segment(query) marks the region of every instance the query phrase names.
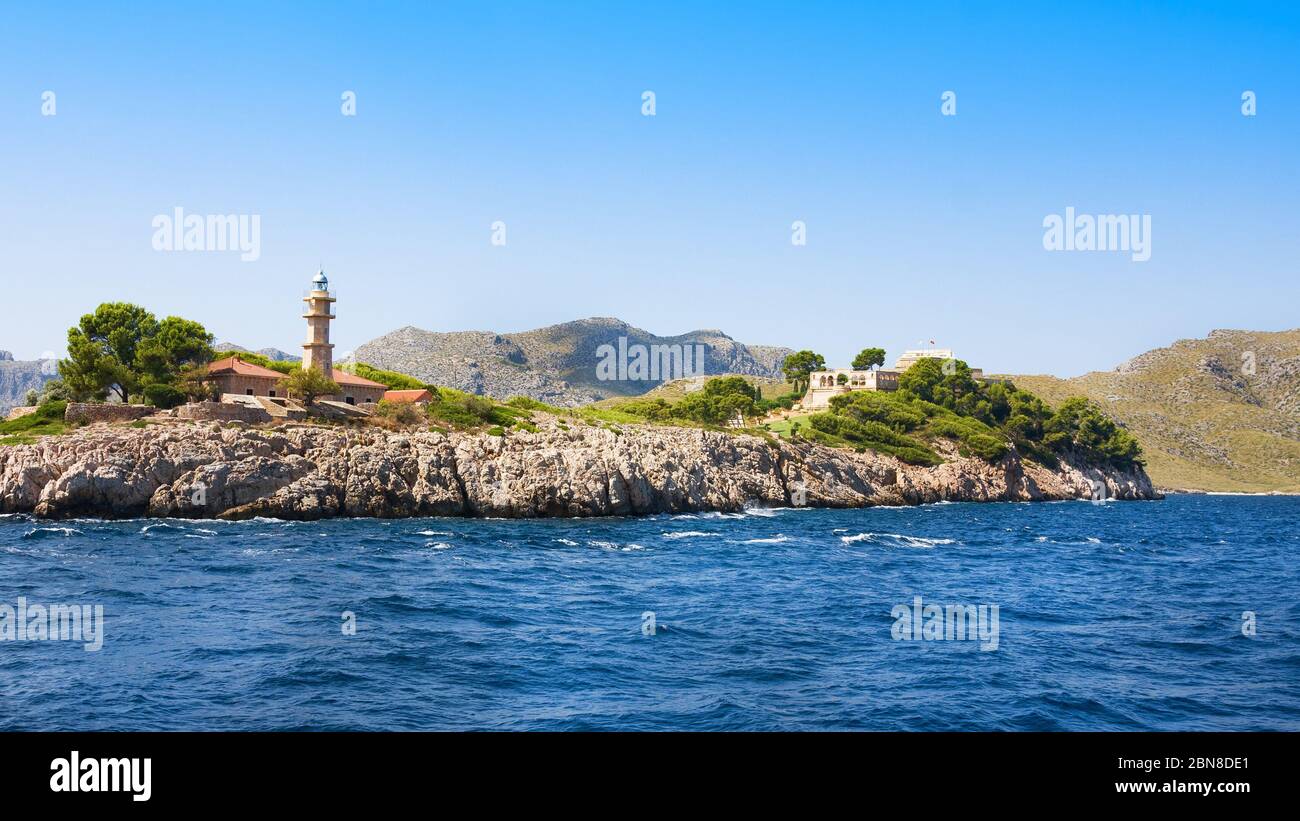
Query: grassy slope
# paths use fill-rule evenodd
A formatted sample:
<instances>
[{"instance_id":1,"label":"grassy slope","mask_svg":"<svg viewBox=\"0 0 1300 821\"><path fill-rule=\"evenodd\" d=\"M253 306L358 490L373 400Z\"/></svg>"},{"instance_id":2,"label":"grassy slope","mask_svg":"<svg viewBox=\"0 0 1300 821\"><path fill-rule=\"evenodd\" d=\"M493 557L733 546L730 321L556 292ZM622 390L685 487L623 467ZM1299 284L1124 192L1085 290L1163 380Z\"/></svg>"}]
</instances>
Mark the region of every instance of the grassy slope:
<instances>
[{"instance_id":1,"label":"grassy slope","mask_svg":"<svg viewBox=\"0 0 1300 821\"><path fill-rule=\"evenodd\" d=\"M48 403L42 406L34 413L8 421L0 421L0 446L9 445L29 444L35 442L40 436L63 434L67 428L63 418L67 403L62 401Z\"/></svg>"},{"instance_id":2,"label":"grassy slope","mask_svg":"<svg viewBox=\"0 0 1300 821\"><path fill-rule=\"evenodd\" d=\"M1138 357L1131 372L1095 372L1067 380L1049 376L1013 376L1014 382L1054 405L1071 395L1086 395L1124 424L1143 444L1150 477L1161 487L1232 492L1300 492L1300 356L1300 330L1273 333L1217 332L1207 339L1185 340ZM1256 374L1242 374L1242 355L1248 351L1255 354Z\"/></svg>"}]
</instances>

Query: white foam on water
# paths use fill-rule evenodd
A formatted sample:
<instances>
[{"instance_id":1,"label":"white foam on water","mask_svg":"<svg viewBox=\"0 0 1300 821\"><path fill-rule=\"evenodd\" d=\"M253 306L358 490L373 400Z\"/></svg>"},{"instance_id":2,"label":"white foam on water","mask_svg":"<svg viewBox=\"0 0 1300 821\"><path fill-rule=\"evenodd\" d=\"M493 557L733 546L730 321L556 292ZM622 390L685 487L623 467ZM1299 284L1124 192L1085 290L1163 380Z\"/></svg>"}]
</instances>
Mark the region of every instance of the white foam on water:
<instances>
[{"instance_id":1,"label":"white foam on water","mask_svg":"<svg viewBox=\"0 0 1300 821\"><path fill-rule=\"evenodd\" d=\"M903 534L883 533L860 533L854 535L841 537L841 543L848 544L859 542L865 542L893 547L931 548L937 546L957 543L953 539L920 537Z\"/></svg>"},{"instance_id":2,"label":"white foam on water","mask_svg":"<svg viewBox=\"0 0 1300 821\"><path fill-rule=\"evenodd\" d=\"M783 543L789 541L789 537L779 533L777 536L768 538L757 538L745 540L740 543L744 544L774 544Z\"/></svg>"}]
</instances>

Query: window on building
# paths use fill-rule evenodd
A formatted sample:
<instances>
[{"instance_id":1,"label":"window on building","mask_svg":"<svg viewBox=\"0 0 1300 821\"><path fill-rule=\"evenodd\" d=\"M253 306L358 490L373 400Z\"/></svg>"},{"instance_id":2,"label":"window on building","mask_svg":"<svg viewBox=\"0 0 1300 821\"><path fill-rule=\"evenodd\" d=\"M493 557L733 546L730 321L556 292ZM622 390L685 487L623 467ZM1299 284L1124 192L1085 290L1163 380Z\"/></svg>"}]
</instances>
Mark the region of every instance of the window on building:
<instances>
[{"instance_id":1,"label":"window on building","mask_svg":"<svg viewBox=\"0 0 1300 821\"><path fill-rule=\"evenodd\" d=\"M253 389L249 388L247 389L246 390L246 395L252 396L254 393Z\"/></svg>"},{"instance_id":2,"label":"window on building","mask_svg":"<svg viewBox=\"0 0 1300 821\"><path fill-rule=\"evenodd\" d=\"M270 390L269 392L269 396L273 398L277 396L276 391L274 390Z\"/></svg>"},{"instance_id":3,"label":"window on building","mask_svg":"<svg viewBox=\"0 0 1300 821\"><path fill-rule=\"evenodd\" d=\"M345 396L345 402L350 405L356 405L355 399L351 396Z\"/></svg>"}]
</instances>

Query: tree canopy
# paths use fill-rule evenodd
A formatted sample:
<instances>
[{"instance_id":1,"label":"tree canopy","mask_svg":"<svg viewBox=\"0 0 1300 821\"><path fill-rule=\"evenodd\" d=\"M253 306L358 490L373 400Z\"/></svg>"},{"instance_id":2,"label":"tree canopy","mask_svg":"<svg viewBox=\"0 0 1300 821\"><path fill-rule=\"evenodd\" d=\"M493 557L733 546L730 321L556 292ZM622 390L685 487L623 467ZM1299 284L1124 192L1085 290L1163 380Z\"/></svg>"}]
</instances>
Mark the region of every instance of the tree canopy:
<instances>
[{"instance_id":1,"label":"tree canopy","mask_svg":"<svg viewBox=\"0 0 1300 821\"><path fill-rule=\"evenodd\" d=\"M79 399L106 399L111 393L125 403L133 396L176 398L171 391L184 369L205 363L211 358L213 338L200 323L178 317L169 317L159 322L153 314L140 306L120 302L100 304L93 313L82 316L78 324L68 330L68 358L59 361L60 374L70 396Z\"/></svg>"},{"instance_id":2,"label":"tree canopy","mask_svg":"<svg viewBox=\"0 0 1300 821\"><path fill-rule=\"evenodd\" d=\"M885 361L885 350L878 347L864 348L854 359L851 364L854 369L861 370L871 369L874 366L883 366Z\"/></svg>"},{"instance_id":3,"label":"tree canopy","mask_svg":"<svg viewBox=\"0 0 1300 821\"><path fill-rule=\"evenodd\" d=\"M782 370L788 381L794 384L796 392L802 393L808 389L809 376L812 372L824 369L826 363L824 357L809 350L802 350L787 357L784 362Z\"/></svg>"},{"instance_id":4,"label":"tree canopy","mask_svg":"<svg viewBox=\"0 0 1300 821\"><path fill-rule=\"evenodd\" d=\"M339 394L341 390L340 386L317 368L304 368L300 367L292 371L277 384L292 396L300 398L308 405L313 404L318 397Z\"/></svg>"}]
</instances>

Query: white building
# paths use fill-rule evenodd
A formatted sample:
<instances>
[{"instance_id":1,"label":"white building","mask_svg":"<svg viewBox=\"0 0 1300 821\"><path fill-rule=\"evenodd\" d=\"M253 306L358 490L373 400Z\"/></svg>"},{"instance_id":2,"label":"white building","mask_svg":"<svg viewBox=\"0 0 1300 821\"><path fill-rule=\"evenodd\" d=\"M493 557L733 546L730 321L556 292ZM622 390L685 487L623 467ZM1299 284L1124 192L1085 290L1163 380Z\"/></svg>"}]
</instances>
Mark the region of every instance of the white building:
<instances>
[{"instance_id":1,"label":"white building","mask_svg":"<svg viewBox=\"0 0 1300 821\"><path fill-rule=\"evenodd\" d=\"M800 404L803 410L820 410L829 407L830 399L837 395L861 390L872 391L894 391L898 389L899 376L919 360L926 359L955 360L953 350L933 348L908 350L898 357L892 369L886 370L859 370L848 368L830 369L812 372L809 377L809 387ZM971 376L976 379L983 379L982 369L971 368Z\"/></svg>"}]
</instances>

